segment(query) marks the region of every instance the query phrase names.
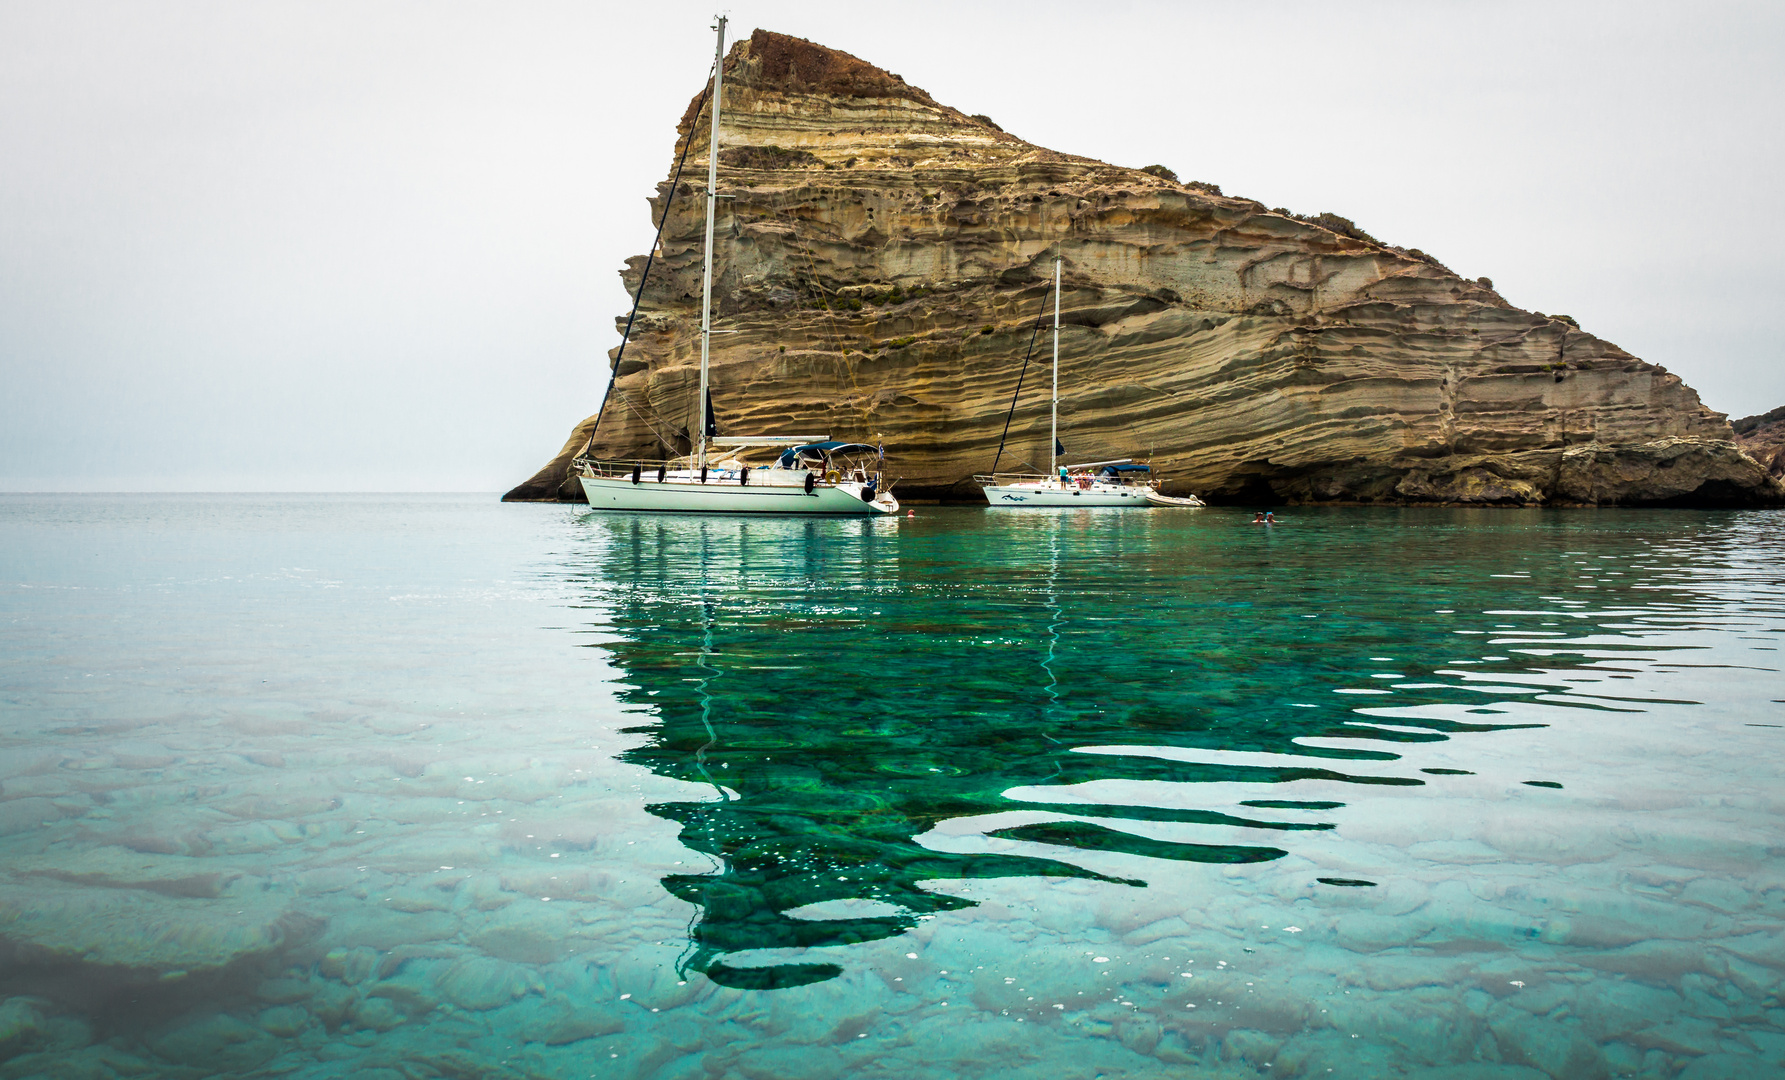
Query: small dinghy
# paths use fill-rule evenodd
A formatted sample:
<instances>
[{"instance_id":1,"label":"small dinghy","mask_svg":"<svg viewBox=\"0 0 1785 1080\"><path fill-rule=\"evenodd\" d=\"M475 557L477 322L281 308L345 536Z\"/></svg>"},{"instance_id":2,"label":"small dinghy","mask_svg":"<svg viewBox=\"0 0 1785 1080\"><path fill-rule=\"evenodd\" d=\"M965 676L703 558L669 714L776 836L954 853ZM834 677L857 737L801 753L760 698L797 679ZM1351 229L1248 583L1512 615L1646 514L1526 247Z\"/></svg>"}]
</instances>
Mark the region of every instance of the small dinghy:
<instances>
[{"instance_id":1,"label":"small dinghy","mask_svg":"<svg viewBox=\"0 0 1785 1080\"><path fill-rule=\"evenodd\" d=\"M1145 499L1151 505L1167 507L1187 507L1198 508L1206 505L1203 501L1193 495L1185 497L1174 497L1163 495L1155 489L1148 489L1145 493Z\"/></svg>"}]
</instances>

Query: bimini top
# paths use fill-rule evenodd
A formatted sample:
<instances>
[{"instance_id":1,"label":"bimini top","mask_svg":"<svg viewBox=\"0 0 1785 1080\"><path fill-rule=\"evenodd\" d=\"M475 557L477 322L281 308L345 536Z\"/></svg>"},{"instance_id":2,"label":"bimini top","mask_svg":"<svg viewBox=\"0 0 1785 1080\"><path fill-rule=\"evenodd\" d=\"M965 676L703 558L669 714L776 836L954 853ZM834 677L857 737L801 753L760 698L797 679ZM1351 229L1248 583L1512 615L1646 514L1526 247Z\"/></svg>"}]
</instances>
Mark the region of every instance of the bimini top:
<instances>
[{"instance_id":1,"label":"bimini top","mask_svg":"<svg viewBox=\"0 0 1785 1080\"><path fill-rule=\"evenodd\" d=\"M1104 466L1099 472L1104 475L1114 475L1129 472L1150 472L1150 466L1142 463L1117 463Z\"/></svg>"},{"instance_id":2,"label":"bimini top","mask_svg":"<svg viewBox=\"0 0 1785 1080\"><path fill-rule=\"evenodd\" d=\"M868 444L833 441L823 441L792 447L784 451L778 461L779 467L790 468L795 466L800 456L810 453L826 457L839 451L858 450L877 452L879 448Z\"/></svg>"}]
</instances>

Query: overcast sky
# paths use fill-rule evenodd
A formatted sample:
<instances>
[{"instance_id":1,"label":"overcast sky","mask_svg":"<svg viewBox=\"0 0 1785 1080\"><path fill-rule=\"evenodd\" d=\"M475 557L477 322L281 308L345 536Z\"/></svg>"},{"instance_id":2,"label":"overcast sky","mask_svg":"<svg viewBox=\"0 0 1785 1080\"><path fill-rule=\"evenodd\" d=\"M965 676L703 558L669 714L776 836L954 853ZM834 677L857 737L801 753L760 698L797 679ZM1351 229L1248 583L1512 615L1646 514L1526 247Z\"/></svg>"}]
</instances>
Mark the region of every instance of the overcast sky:
<instances>
[{"instance_id":1,"label":"overcast sky","mask_svg":"<svg viewBox=\"0 0 1785 1080\"><path fill-rule=\"evenodd\" d=\"M370 2L0 0L0 490L502 490L531 474L597 404L625 295L615 271L650 242L647 196L669 170L675 122L704 77L711 51L710 2ZM1385 242L1422 248L1465 276L1489 275L1512 304L1575 316L1585 328L1683 376L1712 407L1738 417L1785 404L1779 329L1785 243L1785 4L1691 3L986 2L806 3L783 0L730 9L734 37L759 25L849 51L1037 144L1130 166L1158 163L1275 207L1342 213Z\"/></svg>"}]
</instances>

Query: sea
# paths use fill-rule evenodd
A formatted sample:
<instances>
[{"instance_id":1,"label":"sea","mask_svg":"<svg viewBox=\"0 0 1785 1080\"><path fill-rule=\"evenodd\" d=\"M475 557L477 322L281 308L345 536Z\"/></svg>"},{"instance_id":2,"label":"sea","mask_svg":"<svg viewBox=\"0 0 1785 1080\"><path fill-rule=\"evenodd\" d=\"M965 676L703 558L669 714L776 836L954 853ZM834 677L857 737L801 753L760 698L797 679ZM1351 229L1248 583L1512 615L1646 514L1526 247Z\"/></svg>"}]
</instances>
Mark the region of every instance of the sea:
<instances>
[{"instance_id":1,"label":"sea","mask_svg":"<svg viewBox=\"0 0 1785 1080\"><path fill-rule=\"evenodd\" d=\"M718 1080L1408 1077L1454 1080L1785 1077L1785 512L1289 508L1268 528L1240 508L1037 511L923 506L898 517L838 520L591 514L571 505L502 505L491 495L0 495L0 1076Z\"/></svg>"}]
</instances>

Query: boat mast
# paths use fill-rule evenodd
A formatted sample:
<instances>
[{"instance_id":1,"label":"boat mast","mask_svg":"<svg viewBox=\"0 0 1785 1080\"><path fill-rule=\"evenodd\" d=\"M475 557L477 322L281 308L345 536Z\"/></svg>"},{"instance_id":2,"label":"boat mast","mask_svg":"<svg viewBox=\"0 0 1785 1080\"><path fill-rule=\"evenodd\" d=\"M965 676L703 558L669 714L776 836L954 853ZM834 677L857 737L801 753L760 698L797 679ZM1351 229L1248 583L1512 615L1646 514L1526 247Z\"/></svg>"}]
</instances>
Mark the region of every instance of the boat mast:
<instances>
[{"instance_id":1,"label":"boat mast","mask_svg":"<svg viewBox=\"0 0 1785 1080\"><path fill-rule=\"evenodd\" d=\"M704 471L707 464L707 413L709 396L708 375L711 326L711 304L717 164L720 116L722 72L727 17L716 16L717 41L711 93L712 109L709 143L703 279L699 396L696 408L699 431L698 450L698 467Z\"/></svg>"},{"instance_id":2,"label":"boat mast","mask_svg":"<svg viewBox=\"0 0 1785 1080\"><path fill-rule=\"evenodd\" d=\"M1057 436L1058 428L1058 371L1059 349L1061 260L1057 258L1054 288L1053 361L1052 415L1050 437L1050 462L1049 473L1050 479L1056 475L1056 454L1059 444Z\"/></svg>"}]
</instances>

